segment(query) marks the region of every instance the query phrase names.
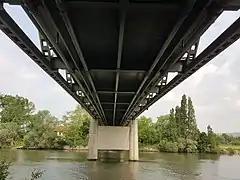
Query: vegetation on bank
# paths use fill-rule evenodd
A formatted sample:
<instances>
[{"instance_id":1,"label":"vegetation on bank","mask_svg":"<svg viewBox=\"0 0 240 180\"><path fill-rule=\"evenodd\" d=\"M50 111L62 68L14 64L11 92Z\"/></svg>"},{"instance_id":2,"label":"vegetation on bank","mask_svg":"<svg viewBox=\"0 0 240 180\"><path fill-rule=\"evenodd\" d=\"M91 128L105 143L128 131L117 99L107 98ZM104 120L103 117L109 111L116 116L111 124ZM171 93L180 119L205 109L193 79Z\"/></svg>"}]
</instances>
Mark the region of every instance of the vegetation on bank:
<instances>
[{"instance_id":1,"label":"vegetation on bank","mask_svg":"<svg viewBox=\"0 0 240 180\"><path fill-rule=\"evenodd\" d=\"M6 148L19 147L41 149L62 149L66 146L73 148L83 147L87 146L90 117L85 110L78 105L74 110L66 113L60 121L47 110L36 111L34 104L27 99L19 96L3 95L0 94L0 148ZM236 155L237 149L234 148L240 145L240 137L235 137L227 135L228 134L217 135L209 125L207 128L207 132L202 132L197 128L194 106L190 97L182 96L181 104L170 110L170 114L158 117L156 122L153 122L152 119L143 116L138 119L139 131L139 139L140 149L144 151L157 151L190 153L201 152L216 153L223 152L234 152Z\"/></svg>"},{"instance_id":2,"label":"vegetation on bank","mask_svg":"<svg viewBox=\"0 0 240 180\"><path fill-rule=\"evenodd\" d=\"M11 164L5 160L1 160L3 161L0 161L0 180L6 180L10 179L9 180L13 178L10 177L10 173L9 168ZM31 180L35 180L41 178L42 174L43 176L43 171L38 169L34 169L31 174L29 178L28 179ZM27 180L27 177L26 179Z\"/></svg>"},{"instance_id":3,"label":"vegetation on bank","mask_svg":"<svg viewBox=\"0 0 240 180\"><path fill-rule=\"evenodd\" d=\"M7 148L18 147L42 149L62 149L65 145L75 148L79 146L86 146L88 139L89 121L90 117L85 110L78 106L72 111L68 112L64 115L63 120L59 120L55 117L47 110L41 110L36 112L34 104L27 99L19 96L4 95L0 95L0 148Z\"/></svg>"},{"instance_id":4,"label":"vegetation on bank","mask_svg":"<svg viewBox=\"0 0 240 180\"><path fill-rule=\"evenodd\" d=\"M240 150L240 146L234 145L220 145L220 148L223 149L227 149Z\"/></svg>"},{"instance_id":5,"label":"vegetation on bank","mask_svg":"<svg viewBox=\"0 0 240 180\"><path fill-rule=\"evenodd\" d=\"M240 137L233 137L226 134L218 135L214 132L211 126L207 126L207 132L200 132L197 126L196 122L195 111L193 103L190 97L187 98L186 95L183 95L180 105L175 107L170 110L170 114L163 116L158 117L156 122L153 122L151 118L148 118L143 116L138 119L139 131L139 137L140 149L147 152L149 148L151 152L155 149L165 152L170 152L193 153L197 152L206 153L227 153L231 154L234 149L234 154L239 154L235 149L226 148L222 145L240 145Z\"/></svg>"}]
</instances>

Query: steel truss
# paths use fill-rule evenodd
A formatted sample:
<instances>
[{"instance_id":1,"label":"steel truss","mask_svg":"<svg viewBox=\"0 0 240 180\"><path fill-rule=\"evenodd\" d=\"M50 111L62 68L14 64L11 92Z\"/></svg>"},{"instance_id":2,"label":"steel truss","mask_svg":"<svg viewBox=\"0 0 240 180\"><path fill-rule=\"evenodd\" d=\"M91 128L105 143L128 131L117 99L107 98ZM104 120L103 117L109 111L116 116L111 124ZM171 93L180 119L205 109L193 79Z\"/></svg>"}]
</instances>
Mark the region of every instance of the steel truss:
<instances>
[{"instance_id":1,"label":"steel truss","mask_svg":"<svg viewBox=\"0 0 240 180\"><path fill-rule=\"evenodd\" d=\"M42 0L38 1L30 0L17 0L13 1L7 0L0 0L0 29L37 64L61 86L95 119L99 120L100 124L105 125L110 124L107 120L102 105L111 105L104 110L113 113L112 125L119 125L116 121L118 115L117 110L123 112L120 125L127 125L149 107L183 81L190 76L240 38L240 19L238 19L200 54L196 57L200 37L210 26L226 8L240 8L234 2L226 1L215 1L207 0L191 1L183 6L185 9L166 39L153 62L151 67L147 70L135 70L144 73L143 80L136 91L131 89L128 91L120 90L119 84L121 72L132 72L133 70L126 69L126 70L121 69L121 65L123 49L124 32L127 10L130 4L129 0L120 0L116 3L104 2L97 3L108 3L118 7L119 14L118 35L118 49L116 69L89 69L85 60L79 43L77 39L66 9L65 1L61 0ZM42 53L38 49L21 29L8 14L3 7L3 2L10 3L14 2L22 7L36 27L39 31L40 42ZM113 72L115 77L115 88L108 90L97 90L93 81L91 73L96 71ZM99 96L105 94L114 94L114 102L107 101L100 102ZM124 94L132 95L134 99L127 101L118 102L118 98ZM177 75L168 83L168 76L170 72L177 72ZM66 71L66 78L63 78L59 72L59 68ZM119 105L127 105L125 113L123 108L117 109ZM41 8L43 8L47 15L41 16ZM83 2L75 1L78 3L92 3L90 2ZM39 2L41 6L40 11L38 8ZM56 31L51 31L49 27L53 28ZM46 24L44 17L47 17Z\"/></svg>"},{"instance_id":2,"label":"steel truss","mask_svg":"<svg viewBox=\"0 0 240 180\"><path fill-rule=\"evenodd\" d=\"M72 78L75 83L75 86L78 85L84 95L88 99L83 102L88 105L91 110L92 108L92 114L97 114L97 119L101 119L105 125L106 121L105 115L102 108L93 83L90 75L88 69L86 69L86 64L82 64L85 62L80 48L77 44L76 40L72 40L73 36L75 36L73 30L71 29L71 25L67 18L67 12L59 8L64 8L64 3L60 1L56 2L52 0L47 1L43 1L44 8L46 9L48 13L50 18L53 19L53 25L57 31L57 34L53 36L49 32L49 30L42 21L37 12L36 7L32 3L32 1L24 1L26 6L22 6L25 11L35 25L45 38L46 41L54 47L55 51L59 54L59 59L54 59L60 62L64 65L63 69L65 69L67 73L71 75ZM58 42L60 39L63 41L64 45L68 52L68 56L62 52L65 50L58 46ZM80 56L81 64L77 63ZM63 19L68 22L63 22ZM64 26L67 25L67 27Z\"/></svg>"},{"instance_id":3,"label":"steel truss","mask_svg":"<svg viewBox=\"0 0 240 180\"><path fill-rule=\"evenodd\" d=\"M15 22L9 15L5 10L2 3L0 1L0 29L22 50L37 64L50 76L64 89L95 119L99 119L101 124L104 124L101 121L101 116L99 112L91 101L84 89L79 82L78 86L77 84L79 90L74 91L73 84L73 79L75 75L72 75L72 71L70 67L68 72L67 70L66 76L67 82L52 64L55 59L59 59L56 52L54 52L53 48L44 38L42 34L40 36L40 42L42 50L41 53L33 43Z\"/></svg>"},{"instance_id":4,"label":"steel truss","mask_svg":"<svg viewBox=\"0 0 240 180\"><path fill-rule=\"evenodd\" d=\"M164 50L164 52L161 48L160 52L162 52L160 57L158 56L160 63L156 64L155 69L151 69L151 75L146 76L147 80L139 88L137 97L131 103L128 109L122 119L121 124L126 126L129 122L129 121L135 118L150 106L147 104L151 104L162 91L165 88L166 84L160 88L158 83L167 78L168 74L176 63L184 62L182 65L182 73L184 73L188 64L193 60L196 54L197 49L199 40L201 36L210 26L224 10L223 8L224 4L218 4L214 1L210 2L212 3L207 2L201 6L201 8L194 9L196 6L193 5L192 9L193 15L190 15L182 21L183 26L178 29L174 36L169 36L170 40L167 39L168 45ZM152 89L159 89L158 91L156 91L154 95L150 96L151 93ZM140 104L144 101L146 102L144 105ZM148 98L149 96L152 98ZM195 12L198 11L198 13ZM185 54L186 52L187 56ZM186 59L186 61L183 60Z\"/></svg>"},{"instance_id":5,"label":"steel truss","mask_svg":"<svg viewBox=\"0 0 240 180\"><path fill-rule=\"evenodd\" d=\"M171 81L162 88L159 91L147 104L136 113L132 116L133 119L140 115L143 112L147 109L158 100L182 82L193 74L202 67L209 62L226 49L240 38L240 18L239 18L226 30L215 40L200 54L196 57L187 63L186 64L182 72L178 73L178 75L174 77ZM180 58L184 60L185 57ZM197 44L193 46L197 46ZM190 48L193 49L195 48Z\"/></svg>"}]
</instances>

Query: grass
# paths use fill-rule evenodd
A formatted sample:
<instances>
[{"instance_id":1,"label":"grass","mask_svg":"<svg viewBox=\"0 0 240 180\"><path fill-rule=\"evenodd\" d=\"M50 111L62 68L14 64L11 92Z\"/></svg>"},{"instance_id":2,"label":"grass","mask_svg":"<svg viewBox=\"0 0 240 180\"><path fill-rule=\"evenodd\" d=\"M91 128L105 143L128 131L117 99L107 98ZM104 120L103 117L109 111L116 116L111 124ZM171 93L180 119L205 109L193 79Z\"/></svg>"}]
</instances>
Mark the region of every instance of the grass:
<instances>
[{"instance_id":1,"label":"grass","mask_svg":"<svg viewBox=\"0 0 240 180\"><path fill-rule=\"evenodd\" d=\"M221 145L220 148L223 149L227 149L240 150L240 146L238 145Z\"/></svg>"}]
</instances>

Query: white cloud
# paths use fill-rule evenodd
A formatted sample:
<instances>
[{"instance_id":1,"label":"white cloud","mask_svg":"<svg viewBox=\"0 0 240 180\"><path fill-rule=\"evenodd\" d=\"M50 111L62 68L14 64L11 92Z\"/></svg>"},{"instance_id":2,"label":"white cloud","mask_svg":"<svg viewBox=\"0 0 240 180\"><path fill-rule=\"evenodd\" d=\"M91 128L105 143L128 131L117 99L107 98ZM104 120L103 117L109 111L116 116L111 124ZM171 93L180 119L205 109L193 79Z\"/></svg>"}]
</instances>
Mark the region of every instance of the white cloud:
<instances>
[{"instance_id":1,"label":"white cloud","mask_svg":"<svg viewBox=\"0 0 240 180\"><path fill-rule=\"evenodd\" d=\"M230 62L228 61L226 62L222 65L222 66L217 69L216 74L228 76L230 75L230 67L229 69Z\"/></svg>"},{"instance_id":2,"label":"white cloud","mask_svg":"<svg viewBox=\"0 0 240 180\"><path fill-rule=\"evenodd\" d=\"M239 109L240 108L240 99L236 101L236 105Z\"/></svg>"},{"instance_id":3,"label":"white cloud","mask_svg":"<svg viewBox=\"0 0 240 180\"><path fill-rule=\"evenodd\" d=\"M224 97L223 99L227 101L230 101L232 99L229 97Z\"/></svg>"},{"instance_id":4,"label":"white cloud","mask_svg":"<svg viewBox=\"0 0 240 180\"><path fill-rule=\"evenodd\" d=\"M177 100L174 92L172 91L171 91L165 95L162 99L162 100L169 101L176 101Z\"/></svg>"},{"instance_id":5,"label":"white cloud","mask_svg":"<svg viewBox=\"0 0 240 180\"><path fill-rule=\"evenodd\" d=\"M216 66L212 64L209 64L207 65L201 69L193 75L191 81L192 79L192 84L196 86L197 85L202 81L205 76L206 75L211 73L215 73L217 71L218 67L216 67Z\"/></svg>"},{"instance_id":6,"label":"white cloud","mask_svg":"<svg viewBox=\"0 0 240 180\"><path fill-rule=\"evenodd\" d=\"M37 78L37 73L35 73L28 68L26 67L22 67L19 74L20 74L20 77L27 80L30 79L28 80L35 79Z\"/></svg>"},{"instance_id":7,"label":"white cloud","mask_svg":"<svg viewBox=\"0 0 240 180\"><path fill-rule=\"evenodd\" d=\"M233 84L229 83L228 85L227 83L227 87L231 94L231 92L237 92L238 90L238 85L237 84Z\"/></svg>"}]
</instances>

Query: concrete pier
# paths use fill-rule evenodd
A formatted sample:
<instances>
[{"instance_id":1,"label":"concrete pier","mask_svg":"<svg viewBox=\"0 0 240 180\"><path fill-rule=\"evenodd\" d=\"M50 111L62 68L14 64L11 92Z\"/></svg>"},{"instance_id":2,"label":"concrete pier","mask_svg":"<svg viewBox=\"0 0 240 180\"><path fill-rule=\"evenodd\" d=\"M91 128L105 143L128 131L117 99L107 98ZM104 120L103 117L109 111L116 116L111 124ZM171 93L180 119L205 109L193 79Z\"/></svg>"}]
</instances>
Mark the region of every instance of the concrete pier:
<instances>
[{"instance_id":1,"label":"concrete pier","mask_svg":"<svg viewBox=\"0 0 240 180\"><path fill-rule=\"evenodd\" d=\"M97 144L98 128L98 121L93 119L91 119L90 122L89 134L88 149L88 160L97 160L98 158L98 151Z\"/></svg>"},{"instance_id":2,"label":"concrete pier","mask_svg":"<svg viewBox=\"0 0 240 180\"><path fill-rule=\"evenodd\" d=\"M129 151L129 160L132 161L138 161L139 159L138 144L138 124L136 120L131 121L129 125L129 126L98 126L98 125L97 121L93 120L92 119L90 123L88 149L89 147L88 156L88 160L97 160L98 158L98 151L107 151L105 152L112 151Z\"/></svg>"},{"instance_id":3,"label":"concrete pier","mask_svg":"<svg viewBox=\"0 0 240 180\"><path fill-rule=\"evenodd\" d=\"M139 160L139 156L138 139L138 125L137 120L133 120L131 121L129 127L130 125L129 141L129 160L132 161L137 161Z\"/></svg>"}]
</instances>

